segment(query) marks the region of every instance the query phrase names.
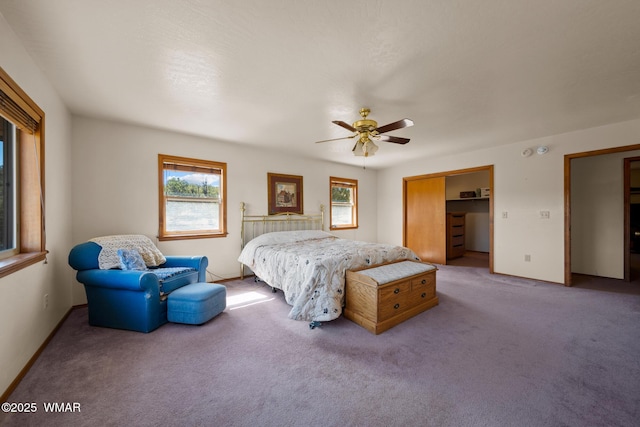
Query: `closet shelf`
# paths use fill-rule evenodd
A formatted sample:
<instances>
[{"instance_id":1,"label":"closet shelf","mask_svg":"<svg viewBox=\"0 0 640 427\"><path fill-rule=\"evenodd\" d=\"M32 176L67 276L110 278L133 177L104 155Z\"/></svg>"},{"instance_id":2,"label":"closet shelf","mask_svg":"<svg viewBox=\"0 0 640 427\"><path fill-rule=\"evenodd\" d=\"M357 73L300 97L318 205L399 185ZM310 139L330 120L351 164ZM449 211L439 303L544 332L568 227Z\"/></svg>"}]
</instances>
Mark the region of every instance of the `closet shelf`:
<instances>
[{"instance_id":1,"label":"closet shelf","mask_svg":"<svg viewBox=\"0 0 640 427\"><path fill-rule=\"evenodd\" d=\"M472 198L458 198L446 199L446 201L462 201L479 200L488 200L491 198L489 197L474 197Z\"/></svg>"}]
</instances>

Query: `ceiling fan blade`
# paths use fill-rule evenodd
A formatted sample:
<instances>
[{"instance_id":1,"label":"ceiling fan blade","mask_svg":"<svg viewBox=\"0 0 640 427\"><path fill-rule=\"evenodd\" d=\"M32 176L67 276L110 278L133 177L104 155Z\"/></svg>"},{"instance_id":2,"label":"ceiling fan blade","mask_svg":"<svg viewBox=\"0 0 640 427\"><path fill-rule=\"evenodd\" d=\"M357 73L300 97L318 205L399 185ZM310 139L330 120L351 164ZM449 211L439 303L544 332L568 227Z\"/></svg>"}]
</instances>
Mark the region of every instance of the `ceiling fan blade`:
<instances>
[{"instance_id":1,"label":"ceiling fan blade","mask_svg":"<svg viewBox=\"0 0 640 427\"><path fill-rule=\"evenodd\" d=\"M335 141L341 140L354 138L354 137L358 135L356 134L353 135L339 138L316 141L316 143L322 143L326 142Z\"/></svg>"},{"instance_id":2,"label":"ceiling fan blade","mask_svg":"<svg viewBox=\"0 0 640 427\"><path fill-rule=\"evenodd\" d=\"M380 134L399 129L407 127L413 126L414 122L411 120L406 118L393 123L392 123L376 128L375 131L376 131Z\"/></svg>"},{"instance_id":3,"label":"ceiling fan blade","mask_svg":"<svg viewBox=\"0 0 640 427\"><path fill-rule=\"evenodd\" d=\"M352 132L356 132L357 131L355 128L348 124L342 121L333 121L331 122L342 127Z\"/></svg>"},{"instance_id":4,"label":"ceiling fan blade","mask_svg":"<svg viewBox=\"0 0 640 427\"><path fill-rule=\"evenodd\" d=\"M383 135L379 135L376 139L378 139L382 141L396 143L401 144L405 144L409 142L410 140L409 138L405 138L392 136Z\"/></svg>"}]
</instances>

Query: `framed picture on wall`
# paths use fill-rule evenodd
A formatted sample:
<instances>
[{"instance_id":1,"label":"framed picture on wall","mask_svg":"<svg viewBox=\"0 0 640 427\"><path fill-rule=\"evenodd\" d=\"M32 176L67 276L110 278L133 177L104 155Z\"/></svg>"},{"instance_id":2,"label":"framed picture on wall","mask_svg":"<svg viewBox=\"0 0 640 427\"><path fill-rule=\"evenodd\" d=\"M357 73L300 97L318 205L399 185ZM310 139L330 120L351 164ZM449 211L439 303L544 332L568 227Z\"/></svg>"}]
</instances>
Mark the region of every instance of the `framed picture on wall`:
<instances>
[{"instance_id":1,"label":"framed picture on wall","mask_svg":"<svg viewBox=\"0 0 640 427\"><path fill-rule=\"evenodd\" d=\"M303 214L303 176L269 173L268 174L268 211L270 215L285 213Z\"/></svg>"}]
</instances>

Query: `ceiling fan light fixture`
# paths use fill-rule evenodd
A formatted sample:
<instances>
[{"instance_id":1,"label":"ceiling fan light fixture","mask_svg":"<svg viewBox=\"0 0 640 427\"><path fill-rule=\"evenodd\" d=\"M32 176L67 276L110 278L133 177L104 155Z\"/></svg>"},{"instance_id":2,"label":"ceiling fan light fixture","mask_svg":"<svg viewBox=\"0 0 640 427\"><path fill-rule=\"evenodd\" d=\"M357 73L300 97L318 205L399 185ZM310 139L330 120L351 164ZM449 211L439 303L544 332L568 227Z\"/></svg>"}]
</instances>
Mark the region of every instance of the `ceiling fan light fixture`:
<instances>
[{"instance_id":1,"label":"ceiling fan light fixture","mask_svg":"<svg viewBox=\"0 0 640 427\"><path fill-rule=\"evenodd\" d=\"M373 141L369 140L365 145L366 151L368 156L372 156L378 151L378 147Z\"/></svg>"},{"instance_id":2,"label":"ceiling fan light fixture","mask_svg":"<svg viewBox=\"0 0 640 427\"><path fill-rule=\"evenodd\" d=\"M356 156L365 156L364 148L364 144L360 141L358 141L355 146L353 150L353 154Z\"/></svg>"},{"instance_id":3,"label":"ceiling fan light fixture","mask_svg":"<svg viewBox=\"0 0 640 427\"><path fill-rule=\"evenodd\" d=\"M373 156L378 149L378 146L373 143L370 139L366 139L365 141L359 140L354 148L353 152L355 156L359 156L368 157Z\"/></svg>"}]
</instances>

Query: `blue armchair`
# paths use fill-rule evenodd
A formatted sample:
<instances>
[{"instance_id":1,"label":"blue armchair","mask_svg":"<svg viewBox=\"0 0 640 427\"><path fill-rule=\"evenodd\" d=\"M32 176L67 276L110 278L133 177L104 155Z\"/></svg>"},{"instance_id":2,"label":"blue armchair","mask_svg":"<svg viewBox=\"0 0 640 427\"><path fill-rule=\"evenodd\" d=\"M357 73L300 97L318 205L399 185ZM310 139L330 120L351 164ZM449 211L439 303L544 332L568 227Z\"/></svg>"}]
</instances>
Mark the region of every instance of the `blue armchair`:
<instances>
[{"instance_id":1,"label":"blue armchair","mask_svg":"<svg viewBox=\"0 0 640 427\"><path fill-rule=\"evenodd\" d=\"M99 257L102 248L99 244L91 241L73 246L68 259L69 265L77 271L76 279L84 285L88 304L89 325L145 332L150 332L167 322L167 297L170 292L188 284L198 282L206 282L206 270L209 260L204 256L166 256L163 264L143 270L100 269Z\"/></svg>"}]
</instances>

